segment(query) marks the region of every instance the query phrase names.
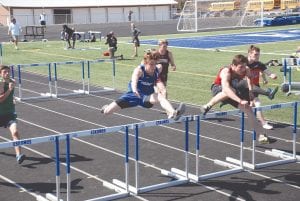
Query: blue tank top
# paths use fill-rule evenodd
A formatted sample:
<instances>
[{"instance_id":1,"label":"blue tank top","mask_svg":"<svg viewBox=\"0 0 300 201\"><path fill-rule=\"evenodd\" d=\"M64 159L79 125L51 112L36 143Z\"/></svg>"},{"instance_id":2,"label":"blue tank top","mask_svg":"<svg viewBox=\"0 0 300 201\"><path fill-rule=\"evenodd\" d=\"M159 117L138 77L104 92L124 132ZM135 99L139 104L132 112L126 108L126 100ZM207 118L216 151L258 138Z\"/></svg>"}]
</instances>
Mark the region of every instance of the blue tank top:
<instances>
[{"instance_id":1,"label":"blue tank top","mask_svg":"<svg viewBox=\"0 0 300 201\"><path fill-rule=\"evenodd\" d=\"M158 69L156 68L154 73L152 76L147 74L145 70L145 66L143 65L141 65L139 66L143 73L143 74L138 80L137 87L138 91L140 94L149 95L153 93L154 93L154 85L158 77L159 73ZM131 92L132 92L131 84L131 80L128 85L128 91Z\"/></svg>"}]
</instances>

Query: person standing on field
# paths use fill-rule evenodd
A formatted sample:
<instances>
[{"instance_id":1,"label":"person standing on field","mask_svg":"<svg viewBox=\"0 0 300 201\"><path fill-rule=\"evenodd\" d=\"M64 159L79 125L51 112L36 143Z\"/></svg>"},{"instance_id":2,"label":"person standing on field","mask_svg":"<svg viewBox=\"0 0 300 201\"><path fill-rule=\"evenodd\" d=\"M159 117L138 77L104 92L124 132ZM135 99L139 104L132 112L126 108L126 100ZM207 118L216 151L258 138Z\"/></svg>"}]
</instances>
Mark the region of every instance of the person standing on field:
<instances>
[{"instance_id":1,"label":"person standing on field","mask_svg":"<svg viewBox=\"0 0 300 201\"><path fill-rule=\"evenodd\" d=\"M11 39L15 46L16 51L17 50L19 49L18 46L19 38L22 31L22 30L21 26L17 23L15 18L12 18L8 28L9 28L8 31L8 35L12 36L11 37Z\"/></svg>"},{"instance_id":2,"label":"person standing on field","mask_svg":"<svg viewBox=\"0 0 300 201\"><path fill-rule=\"evenodd\" d=\"M161 64L162 68L161 72L159 75L159 77L156 83L156 85L158 92L162 94L166 99L167 97L167 91L166 86L167 88L167 82L169 69L169 65L171 65L171 70L175 71L176 69L176 65L175 65L173 56L172 52L167 49L168 47L168 41L164 39L158 42L159 47L157 51L159 53L159 57L157 63L157 64Z\"/></svg>"}]
</instances>

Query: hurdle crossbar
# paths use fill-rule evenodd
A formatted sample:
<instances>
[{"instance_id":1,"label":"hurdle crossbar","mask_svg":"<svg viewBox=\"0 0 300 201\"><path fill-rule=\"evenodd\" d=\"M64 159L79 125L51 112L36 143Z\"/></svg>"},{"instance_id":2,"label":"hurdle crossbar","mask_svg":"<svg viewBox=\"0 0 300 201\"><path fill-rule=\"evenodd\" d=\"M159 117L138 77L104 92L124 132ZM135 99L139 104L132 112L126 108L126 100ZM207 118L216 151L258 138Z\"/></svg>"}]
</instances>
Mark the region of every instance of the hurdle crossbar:
<instances>
[{"instance_id":1,"label":"hurdle crossbar","mask_svg":"<svg viewBox=\"0 0 300 201\"><path fill-rule=\"evenodd\" d=\"M52 84L51 67L51 63L34 63L32 64L19 64L17 65L18 79L18 95L15 95L16 100L21 101L27 100L42 99L51 97L52 91ZM29 91L27 90L29 89L23 89L22 86L22 69L28 67L36 67L39 66L47 66L48 68L48 87L49 91L47 91L44 93L40 93L40 96L34 96L24 97L22 91L23 90ZM14 66L11 66L12 78L15 79L15 77Z\"/></svg>"},{"instance_id":2,"label":"hurdle crossbar","mask_svg":"<svg viewBox=\"0 0 300 201\"><path fill-rule=\"evenodd\" d=\"M115 59L100 59L96 60L93 60L87 61L87 78L88 76L87 83L87 91L84 93L89 94L104 92L114 91L115 89L115 78L116 74ZM112 88L110 87L103 87L103 89L97 90L91 90L90 84L91 74L91 64L98 63L102 63L104 62L111 62L112 64Z\"/></svg>"},{"instance_id":3,"label":"hurdle crossbar","mask_svg":"<svg viewBox=\"0 0 300 201\"><path fill-rule=\"evenodd\" d=\"M68 61L66 62L57 62L53 63L54 69L54 85L55 93L51 95L53 96L51 97L57 97L55 98L62 97L78 95L82 95L85 94L85 62L83 61ZM59 89L58 84L59 80L58 79L57 66L60 65L72 65L74 64L81 64L81 82L82 88L80 89L70 90L73 92L67 93L59 93Z\"/></svg>"},{"instance_id":4,"label":"hurdle crossbar","mask_svg":"<svg viewBox=\"0 0 300 201\"><path fill-rule=\"evenodd\" d=\"M256 134L257 133L253 132L252 143L252 161L251 163L244 161L238 160L230 157L226 157L227 161L234 164L238 164L242 163L244 167L254 170L254 169L258 169L272 166L279 165L296 162L299 160L300 156L296 156L296 145L297 123L297 114L298 102L287 102L289 103L276 104L258 107L254 109L258 110L256 111L263 111L276 109L287 108L291 107L294 108L294 113L292 137L292 154L282 151L275 149L270 150L272 151L266 150L264 153L267 155L272 156L277 158L281 158L282 159L261 163L256 163Z\"/></svg>"}]
</instances>

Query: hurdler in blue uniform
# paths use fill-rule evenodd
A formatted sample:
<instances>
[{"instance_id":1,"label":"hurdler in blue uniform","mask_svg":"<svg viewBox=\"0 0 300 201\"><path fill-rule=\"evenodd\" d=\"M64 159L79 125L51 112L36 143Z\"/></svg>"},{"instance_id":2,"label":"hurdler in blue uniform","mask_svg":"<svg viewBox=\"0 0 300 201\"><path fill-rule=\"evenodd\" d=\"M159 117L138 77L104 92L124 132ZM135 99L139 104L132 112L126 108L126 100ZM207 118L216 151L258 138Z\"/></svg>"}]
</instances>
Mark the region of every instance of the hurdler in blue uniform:
<instances>
[{"instance_id":1,"label":"hurdler in blue uniform","mask_svg":"<svg viewBox=\"0 0 300 201\"><path fill-rule=\"evenodd\" d=\"M118 110L131 107L140 106L147 108L151 108L155 103L159 103L163 109L167 111L168 118L172 118L176 120L185 112L185 106L182 102L176 110L175 110L168 100L160 94L154 92L154 87L155 83L161 70L161 68L156 67L156 63L158 58L158 52L151 52L144 55L143 64L135 68L130 82L129 81L128 91L115 101L109 104L102 107L101 112L105 114L110 114L115 112Z\"/></svg>"}]
</instances>

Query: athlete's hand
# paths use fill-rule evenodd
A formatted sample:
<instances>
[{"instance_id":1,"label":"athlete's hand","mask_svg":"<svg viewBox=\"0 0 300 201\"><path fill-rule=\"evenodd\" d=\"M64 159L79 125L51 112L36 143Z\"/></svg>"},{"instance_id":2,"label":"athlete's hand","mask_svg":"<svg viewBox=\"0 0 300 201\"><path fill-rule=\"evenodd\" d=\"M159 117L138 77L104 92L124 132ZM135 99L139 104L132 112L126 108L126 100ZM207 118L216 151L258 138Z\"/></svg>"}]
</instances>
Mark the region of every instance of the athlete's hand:
<instances>
[{"instance_id":1,"label":"athlete's hand","mask_svg":"<svg viewBox=\"0 0 300 201\"><path fill-rule=\"evenodd\" d=\"M13 82L9 82L9 90L12 91L14 89L15 85L15 83Z\"/></svg>"},{"instance_id":2,"label":"athlete's hand","mask_svg":"<svg viewBox=\"0 0 300 201\"><path fill-rule=\"evenodd\" d=\"M140 98L140 95L137 91L133 93L135 94L135 95Z\"/></svg>"},{"instance_id":3,"label":"athlete's hand","mask_svg":"<svg viewBox=\"0 0 300 201\"><path fill-rule=\"evenodd\" d=\"M248 101L246 100L241 100L240 103L242 106L246 106L248 103Z\"/></svg>"}]
</instances>

